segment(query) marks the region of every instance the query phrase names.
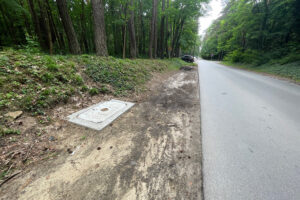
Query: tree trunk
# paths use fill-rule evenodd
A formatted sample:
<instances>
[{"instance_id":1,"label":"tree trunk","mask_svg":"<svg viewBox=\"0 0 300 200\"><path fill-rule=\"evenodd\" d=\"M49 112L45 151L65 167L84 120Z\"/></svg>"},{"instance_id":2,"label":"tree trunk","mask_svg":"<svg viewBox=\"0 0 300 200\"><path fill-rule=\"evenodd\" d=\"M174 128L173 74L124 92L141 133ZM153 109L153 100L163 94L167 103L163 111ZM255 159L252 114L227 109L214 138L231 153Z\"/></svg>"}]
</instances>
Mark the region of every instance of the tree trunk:
<instances>
[{"instance_id":1,"label":"tree trunk","mask_svg":"<svg viewBox=\"0 0 300 200\"><path fill-rule=\"evenodd\" d=\"M149 42L149 58L152 59L153 57L153 44L154 46L154 54L156 54L156 52L155 45L157 48L157 45L155 41L156 41L155 35L156 29L156 16L157 0L153 0L152 11L152 15L150 31Z\"/></svg>"},{"instance_id":2,"label":"tree trunk","mask_svg":"<svg viewBox=\"0 0 300 200\"><path fill-rule=\"evenodd\" d=\"M157 23L157 17L158 5L158 1L156 0L156 3L154 9L155 9L155 13L154 24L155 22L154 29L155 27L154 32L154 58L157 58L157 50L158 38Z\"/></svg>"},{"instance_id":3,"label":"tree trunk","mask_svg":"<svg viewBox=\"0 0 300 200\"><path fill-rule=\"evenodd\" d=\"M122 53L122 29L120 29L120 26L115 23L117 22L113 22L112 25L113 42L114 44L114 55L121 55ZM121 16L120 12L117 12L115 11L117 6L115 1L112 1L110 4L110 14L112 17L113 18L119 18Z\"/></svg>"},{"instance_id":4,"label":"tree trunk","mask_svg":"<svg viewBox=\"0 0 300 200\"><path fill-rule=\"evenodd\" d=\"M46 6L46 10L49 20L50 29L51 33L55 36L53 37L52 38L52 42L53 42L57 41L58 43L59 48L62 49L62 48L59 37L56 27L53 20L53 17L50 5L49 6L49 1L47 0L45 0Z\"/></svg>"},{"instance_id":5,"label":"tree trunk","mask_svg":"<svg viewBox=\"0 0 300 200\"><path fill-rule=\"evenodd\" d=\"M80 46L75 32L74 29L70 16L69 16L67 4L66 0L56 0L59 12L67 37L70 49L70 52L73 54L80 54L81 52Z\"/></svg>"},{"instance_id":6,"label":"tree trunk","mask_svg":"<svg viewBox=\"0 0 300 200\"><path fill-rule=\"evenodd\" d=\"M130 40L130 54L131 58L136 58L137 53L136 46L136 38L135 34L134 17L133 0L131 0L130 5L131 6L130 17L128 23L129 32Z\"/></svg>"},{"instance_id":7,"label":"tree trunk","mask_svg":"<svg viewBox=\"0 0 300 200\"><path fill-rule=\"evenodd\" d=\"M166 29L165 27L166 31L165 43L166 53L167 57L170 58L168 46L168 40L170 35L169 26L168 20L168 16L166 16ZM167 0L167 10L169 7L169 0Z\"/></svg>"},{"instance_id":8,"label":"tree trunk","mask_svg":"<svg viewBox=\"0 0 300 200\"><path fill-rule=\"evenodd\" d=\"M30 35L31 35L32 31L31 33L30 25L28 17L24 11L22 12L22 16L24 19L24 21L27 33ZM19 3L25 11L26 8L24 6L24 1L19 1Z\"/></svg>"},{"instance_id":9,"label":"tree trunk","mask_svg":"<svg viewBox=\"0 0 300 200\"><path fill-rule=\"evenodd\" d=\"M165 27L165 15L163 12L161 19L160 37L161 38L160 47L160 51L159 49L161 59L165 58L164 57L165 40L165 31L164 33ZM162 0L162 12L166 11L165 10L165 0Z\"/></svg>"},{"instance_id":10,"label":"tree trunk","mask_svg":"<svg viewBox=\"0 0 300 200\"><path fill-rule=\"evenodd\" d=\"M177 23L176 24L176 20L174 20L173 29L173 34L171 52L171 57L174 57L175 51L175 47L177 40L177 39L179 32L179 19Z\"/></svg>"},{"instance_id":11,"label":"tree trunk","mask_svg":"<svg viewBox=\"0 0 300 200\"><path fill-rule=\"evenodd\" d=\"M184 26L185 19L182 19L181 24L180 22L179 32L176 39L175 46L175 57L179 57L180 53L180 40L183 29L183 24Z\"/></svg>"},{"instance_id":12,"label":"tree trunk","mask_svg":"<svg viewBox=\"0 0 300 200\"><path fill-rule=\"evenodd\" d=\"M28 3L31 16L33 24L34 24L35 33L36 33L40 46L44 49L45 47L44 40L43 42L41 30L38 18L34 8L34 5L33 0L28 0Z\"/></svg>"},{"instance_id":13,"label":"tree trunk","mask_svg":"<svg viewBox=\"0 0 300 200\"><path fill-rule=\"evenodd\" d=\"M41 18L45 27L44 26L46 33L46 39L49 52L50 55L54 54L53 53L53 48L52 35L50 27L49 17L47 11L45 3L47 3L43 0L39 0L38 3L38 4L40 8Z\"/></svg>"},{"instance_id":14,"label":"tree trunk","mask_svg":"<svg viewBox=\"0 0 300 200\"><path fill-rule=\"evenodd\" d=\"M139 3L139 8L140 24L140 36L141 38L140 45L139 49L140 47L140 52L145 55L146 53L145 46L146 48L145 40L145 36L146 36L144 23L143 16L142 4L142 0L140 0Z\"/></svg>"},{"instance_id":15,"label":"tree trunk","mask_svg":"<svg viewBox=\"0 0 300 200\"><path fill-rule=\"evenodd\" d=\"M103 0L93 0L91 1L92 5L93 20L94 26L94 41L96 50L96 54L99 56L108 56L108 54L106 40L105 22L104 15L104 9Z\"/></svg>"},{"instance_id":16,"label":"tree trunk","mask_svg":"<svg viewBox=\"0 0 300 200\"><path fill-rule=\"evenodd\" d=\"M267 23L269 16L269 2L268 0L264 0L263 4L264 6L264 14L263 19L261 24L260 35L260 45L261 49L264 49L264 45L265 39L264 32L267 28Z\"/></svg>"},{"instance_id":17,"label":"tree trunk","mask_svg":"<svg viewBox=\"0 0 300 200\"><path fill-rule=\"evenodd\" d=\"M87 39L86 32L85 11L85 1L83 0L81 2L81 12L80 16L81 24L80 22L81 26L81 41L83 44L83 46L85 50L85 52L89 52L89 49Z\"/></svg>"},{"instance_id":18,"label":"tree trunk","mask_svg":"<svg viewBox=\"0 0 300 200\"><path fill-rule=\"evenodd\" d=\"M127 27L126 22L123 26L122 33L123 33L122 37L123 35L123 47L122 56L124 60L126 57L126 45L127 33L126 35L127 31ZM127 10L128 4L126 3L121 9L123 12L125 20L127 19ZM121 18L123 17L121 16L120 16Z\"/></svg>"},{"instance_id":19,"label":"tree trunk","mask_svg":"<svg viewBox=\"0 0 300 200\"><path fill-rule=\"evenodd\" d=\"M123 32L123 49L122 58L125 59L126 57L126 34L127 30L126 29L126 25L124 25Z\"/></svg>"}]
</instances>

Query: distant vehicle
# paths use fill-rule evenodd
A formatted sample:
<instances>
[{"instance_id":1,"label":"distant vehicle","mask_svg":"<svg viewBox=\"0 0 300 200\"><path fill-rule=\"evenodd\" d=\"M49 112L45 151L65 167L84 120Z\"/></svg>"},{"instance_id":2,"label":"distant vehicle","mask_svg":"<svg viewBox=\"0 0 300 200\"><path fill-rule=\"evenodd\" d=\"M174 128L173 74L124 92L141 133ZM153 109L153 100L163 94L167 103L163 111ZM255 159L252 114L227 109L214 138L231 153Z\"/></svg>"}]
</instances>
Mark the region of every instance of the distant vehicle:
<instances>
[{"instance_id":1,"label":"distant vehicle","mask_svg":"<svg viewBox=\"0 0 300 200\"><path fill-rule=\"evenodd\" d=\"M181 57L181 59L187 62L191 62L190 63L194 62L194 60L193 56L189 55L185 55Z\"/></svg>"}]
</instances>

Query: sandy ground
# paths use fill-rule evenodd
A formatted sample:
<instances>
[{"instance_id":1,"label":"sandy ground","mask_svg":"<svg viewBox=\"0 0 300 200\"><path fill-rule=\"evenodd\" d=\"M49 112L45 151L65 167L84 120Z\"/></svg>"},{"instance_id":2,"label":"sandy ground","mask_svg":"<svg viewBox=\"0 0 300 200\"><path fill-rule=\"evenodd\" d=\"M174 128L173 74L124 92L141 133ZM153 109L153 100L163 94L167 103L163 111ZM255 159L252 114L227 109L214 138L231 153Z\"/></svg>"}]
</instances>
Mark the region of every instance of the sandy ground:
<instances>
[{"instance_id":1,"label":"sandy ground","mask_svg":"<svg viewBox=\"0 0 300 200\"><path fill-rule=\"evenodd\" d=\"M181 71L166 79L162 78L153 81L151 85L151 95L143 101L138 103L128 112L123 115L112 124L101 131L96 131L71 124L66 121L62 122L62 127L55 132L58 139L60 134L65 138L61 144L62 148L69 147L68 151L62 152L52 158L33 166L3 185L0 189L0 199L49 200L69 200L95 199L107 200L118 199L123 200L161 199L165 200L172 199L202 199L201 156L200 112L197 70ZM70 113L65 113L65 117Z\"/></svg>"}]
</instances>

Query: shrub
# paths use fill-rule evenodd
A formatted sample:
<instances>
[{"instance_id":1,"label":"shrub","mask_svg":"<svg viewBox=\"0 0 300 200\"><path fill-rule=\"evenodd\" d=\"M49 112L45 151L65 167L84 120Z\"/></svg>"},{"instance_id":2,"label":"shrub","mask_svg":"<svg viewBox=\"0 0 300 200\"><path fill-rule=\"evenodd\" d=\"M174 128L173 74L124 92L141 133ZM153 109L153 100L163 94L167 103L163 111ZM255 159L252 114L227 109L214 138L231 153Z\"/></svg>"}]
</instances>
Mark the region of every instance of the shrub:
<instances>
[{"instance_id":1,"label":"shrub","mask_svg":"<svg viewBox=\"0 0 300 200\"><path fill-rule=\"evenodd\" d=\"M233 62L241 62L242 60L242 52L239 50L235 50L225 56L224 60L226 61Z\"/></svg>"},{"instance_id":2,"label":"shrub","mask_svg":"<svg viewBox=\"0 0 300 200\"><path fill-rule=\"evenodd\" d=\"M294 53L291 53L279 60L279 62L281 65L294 62L300 61L300 52L296 53L292 52Z\"/></svg>"}]
</instances>

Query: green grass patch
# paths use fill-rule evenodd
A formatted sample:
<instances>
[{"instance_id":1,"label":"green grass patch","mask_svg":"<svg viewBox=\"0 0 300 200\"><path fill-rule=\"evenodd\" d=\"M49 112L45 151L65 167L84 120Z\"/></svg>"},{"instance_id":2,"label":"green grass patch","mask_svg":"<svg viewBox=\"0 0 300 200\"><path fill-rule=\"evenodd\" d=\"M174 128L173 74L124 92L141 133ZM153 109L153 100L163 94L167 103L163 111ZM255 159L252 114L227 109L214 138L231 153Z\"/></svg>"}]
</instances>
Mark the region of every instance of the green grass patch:
<instances>
[{"instance_id":1,"label":"green grass patch","mask_svg":"<svg viewBox=\"0 0 300 200\"><path fill-rule=\"evenodd\" d=\"M8 135L19 135L21 133L20 130L13 129L5 128L0 127L0 137Z\"/></svg>"},{"instance_id":2,"label":"green grass patch","mask_svg":"<svg viewBox=\"0 0 300 200\"><path fill-rule=\"evenodd\" d=\"M226 61L225 60L222 64L239 68L253 71L263 73L274 75L281 77L287 78L297 82L300 82L300 61L289 63L281 64L277 62L270 62L266 64L255 66L248 64L238 63L234 63Z\"/></svg>"}]
</instances>

